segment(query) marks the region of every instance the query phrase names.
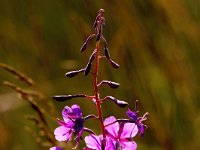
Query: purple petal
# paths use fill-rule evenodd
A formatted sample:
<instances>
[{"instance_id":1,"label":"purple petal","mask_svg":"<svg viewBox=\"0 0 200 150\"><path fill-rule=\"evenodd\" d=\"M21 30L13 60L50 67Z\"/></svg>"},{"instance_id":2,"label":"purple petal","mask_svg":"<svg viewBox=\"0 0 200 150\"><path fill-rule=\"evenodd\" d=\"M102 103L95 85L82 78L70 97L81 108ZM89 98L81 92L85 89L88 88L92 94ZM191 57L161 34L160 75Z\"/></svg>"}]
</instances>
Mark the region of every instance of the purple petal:
<instances>
[{"instance_id":1,"label":"purple petal","mask_svg":"<svg viewBox=\"0 0 200 150\"><path fill-rule=\"evenodd\" d=\"M144 134L145 129L145 125L143 125L142 123L138 125L139 135L143 136Z\"/></svg>"},{"instance_id":2,"label":"purple petal","mask_svg":"<svg viewBox=\"0 0 200 150\"><path fill-rule=\"evenodd\" d=\"M136 142L132 141L128 142L124 142L123 144L125 144L125 148L124 146L123 150L136 150L137 149L137 145Z\"/></svg>"},{"instance_id":3,"label":"purple petal","mask_svg":"<svg viewBox=\"0 0 200 150\"><path fill-rule=\"evenodd\" d=\"M73 128L74 124L71 120L68 119L68 120L63 121L59 119L57 119L58 124L60 124L60 125L65 127L68 128Z\"/></svg>"},{"instance_id":4,"label":"purple petal","mask_svg":"<svg viewBox=\"0 0 200 150\"><path fill-rule=\"evenodd\" d=\"M129 109L128 109L127 113L126 111L127 116L133 120L135 123L137 120L138 116L138 112L134 112Z\"/></svg>"},{"instance_id":5,"label":"purple petal","mask_svg":"<svg viewBox=\"0 0 200 150\"><path fill-rule=\"evenodd\" d=\"M72 109L68 106L65 106L62 112L62 115L64 119L69 117L69 114L73 113Z\"/></svg>"},{"instance_id":6,"label":"purple petal","mask_svg":"<svg viewBox=\"0 0 200 150\"><path fill-rule=\"evenodd\" d=\"M92 134L90 135L85 137L85 142L87 147L95 150L101 150L101 142L100 137Z\"/></svg>"},{"instance_id":7,"label":"purple petal","mask_svg":"<svg viewBox=\"0 0 200 150\"><path fill-rule=\"evenodd\" d=\"M82 112L80 108L81 107L75 104L71 107L73 111L73 113L77 118L82 117Z\"/></svg>"},{"instance_id":8,"label":"purple petal","mask_svg":"<svg viewBox=\"0 0 200 150\"><path fill-rule=\"evenodd\" d=\"M104 124L105 125L106 127L105 128L108 133L113 137L111 138L117 138L118 136L119 127L119 123L118 122L114 123L113 122L117 121L115 120L117 119L113 116L110 117L105 119ZM110 124L112 125L106 126L106 125L107 125ZM113 124L111 124L112 122Z\"/></svg>"},{"instance_id":9,"label":"purple petal","mask_svg":"<svg viewBox=\"0 0 200 150\"><path fill-rule=\"evenodd\" d=\"M131 138L135 136L138 132L138 129L136 124L134 123L125 123L123 127L123 131L122 131L120 139Z\"/></svg>"},{"instance_id":10,"label":"purple petal","mask_svg":"<svg viewBox=\"0 0 200 150\"><path fill-rule=\"evenodd\" d=\"M110 138L106 140L106 145L105 150L115 150L115 146L113 140L112 142L111 138Z\"/></svg>"},{"instance_id":11,"label":"purple petal","mask_svg":"<svg viewBox=\"0 0 200 150\"><path fill-rule=\"evenodd\" d=\"M70 128L67 128L63 126L59 126L61 127L57 127L54 131L54 133L56 140L60 141L64 141L71 140L72 132L71 133Z\"/></svg>"},{"instance_id":12,"label":"purple petal","mask_svg":"<svg viewBox=\"0 0 200 150\"><path fill-rule=\"evenodd\" d=\"M62 148L55 146L57 147L51 147L50 150L62 150Z\"/></svg>"},{"instance_id":13,"label":"purple petal","mask_svg":"<svg viewBox=\"0 0 200 150\"><path fill-rule=\"evenodd\" d=\"M65 119L69 118L73 119L80 118L82 115L82 110L81 112L80 106L79 106L75 104L76 105L72 105L71 108L67 106L65 106L62 112L63 118Z\"/></svg>"}]
</instances>

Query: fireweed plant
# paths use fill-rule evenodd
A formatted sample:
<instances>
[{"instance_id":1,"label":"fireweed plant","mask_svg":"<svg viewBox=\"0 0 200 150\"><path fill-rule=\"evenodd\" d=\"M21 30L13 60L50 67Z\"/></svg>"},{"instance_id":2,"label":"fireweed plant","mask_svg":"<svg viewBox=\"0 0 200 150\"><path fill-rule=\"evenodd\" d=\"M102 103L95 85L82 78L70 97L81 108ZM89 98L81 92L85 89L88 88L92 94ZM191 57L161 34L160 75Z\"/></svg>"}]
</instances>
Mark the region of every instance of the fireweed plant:
<instances>
[{"instance_id":1,"label":"fireweed plant","mask_svg":"<svg viewBox=\"0 0 200 150\"><path fill-rule=\"evenodd\" d=\"M100 94L98 88L103 85L107 85L111 88L115 89L119 87L119 83L114 82L106 80L98 81L99 67L99 63L101 58L106 58L113 68L119 68L119 65L111 59L107 45L106 39L104 37L102 31L105 25L104 10L100 9L98 14L93 25L94 33L87 38L80 51L83 52L85 51L87 47L89 42L91 38L96 38L96 47L92 53L87 64L85 68L79 70L67 72L64 76L71 78L77 75L82 72L86 77L90 72L93 76L94 84L94 95L90 96L85 94L67 95L61 95L53 96L53 99L57 101L64 101L69 100L75 98L83 98L88 99L96 105L98 116L93 115L91 114L87 116L82 116L82 112L80 107L76 103L70 107L66 105L62 111L63 120L57 118L57 121L60 126L55 129L54 134L57 141L71 141L72 139L76 141L76 145L73 149L77 148L80 142L83 138L82 136L83 132L87 132L90 134L84 138L86 145L85 150L134 150L137 148L137 144L133 139L136 135L143 136L144 132L147 126L142 123L147 119L148 113L145 113L142 117L138 117L138 113L137 106L138 101L136 99L135 105L135 109L133 112L129 107L126 114L129 119L117 119L113 116L103 119L102 113L101 104L107 100L109 100L113 102L117 105L122 108L127 106L129 104L127 102L117 99L112 96L107 96L103 98L100 98ZM101 127L101 135L97 135L90 129L85 127L84 124L87 120L92 118L96 118L99 122ZM103 43L104 47L104 56L100 55L100 43ZM61 148L56 146L51 148L50 150L61 150ZM92 65L94 65L94 69L92 72Z\"/></svg>"}]
</instances>

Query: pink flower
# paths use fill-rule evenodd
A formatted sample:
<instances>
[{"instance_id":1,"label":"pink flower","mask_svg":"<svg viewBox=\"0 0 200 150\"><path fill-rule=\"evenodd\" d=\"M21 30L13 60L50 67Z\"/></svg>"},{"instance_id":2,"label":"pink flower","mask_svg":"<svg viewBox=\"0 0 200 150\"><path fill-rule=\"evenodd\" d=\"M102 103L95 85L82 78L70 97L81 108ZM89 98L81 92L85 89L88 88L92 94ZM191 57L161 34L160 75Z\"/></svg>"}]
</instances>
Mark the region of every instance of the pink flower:
<instances>
[{"instance_id":1,"label":"pink flower","mask_svg":"<svg viewBox=\"0 0 200 150\"><path fill-rule=\"evenodd\" d=\"M121 148L123 150L135 150L137 148L137 144L131 139L138 133L138 129L136 124L134 123L121 123L119 124L114 116L110 116L112 117L106 118L104 122L106 134L107 137L111 138L114 144L116 149Z\"/></svg>"},{"instance_id":2,"label":"pink flower","mask_svg":"<svg viewBox=\"0 0 200 150\"><path fill-rule=\"evenodd\" d=\"M102 135L98 136L97 136L93 134L90 135L85 137L85 141L87 146L88 147L83 149L86 150L103 150L101 149L106 150L115 150L115 147L113 141L109 138L106 139L106 144L104 149L103 146L103 139Z\"/></svg>"},{"instance_id":3,"label":"pink flower","mask_svg":"<svg viewBox=\"0 0 200 150\"><path fill-rule=\"evenodd\" d=\"M58 119L58 123L62 126L57 127L54 132L56 140L61 141L71 141L73 133L75 135L76 145L77 146L82 135L83 130L84 118L82 117L82 113L80 108L79 106L75 104L70 107L67 106L63 109L62 114L64 122L63 120Z\"/></svg>"}]
</instances>

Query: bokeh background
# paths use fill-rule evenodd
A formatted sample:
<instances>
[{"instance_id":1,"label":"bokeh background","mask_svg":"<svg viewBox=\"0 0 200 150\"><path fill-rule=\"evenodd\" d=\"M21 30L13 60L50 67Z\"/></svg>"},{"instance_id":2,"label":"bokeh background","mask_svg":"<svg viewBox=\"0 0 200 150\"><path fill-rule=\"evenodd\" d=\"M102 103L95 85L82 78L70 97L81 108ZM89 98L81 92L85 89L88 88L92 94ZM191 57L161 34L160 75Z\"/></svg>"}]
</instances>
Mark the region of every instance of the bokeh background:
<instances>
[{"instance_id":1,"label":"bokeh background","mask_svg":"<svg viewBox=\"0 0 200 150\"><path fill-rule=\"evenodd\" d=\"M35 81L37 90L46 95L47 99L53 103L55 112L53 116L47 109L46 114L52 117L48 123L52 132L57 125L55 117L61 118L61 111L64 106L76 103L80 105L84 111L84 115L91 113L96 113L95 106L88 101L78 99L63 103L53 102L51 95L84 93L89 94L93 94L92 78L79 75L73 79L65 78L64 75L67 71L79 69L85 67L89 57L96 44L92 40L86 52L81 54L79 51L87 36L93 33L92 25L99 9L104 7L105 11L106 23L103 33L107 40L112 59L120 64L120 69L113 69L106 60L101 62L99 79L107 79L120 83L120 89L114 90L104 86L100 90L101 96L110 95L128 101L131 107L134 108L134 100L139 99L139 105L140 115L147 111L150 114L146 123L149 127L146 132L144 138L135 138L138 144L138 149L143 150L185 150L191 149L196 150L200 149L200 114L199 116L200 100L200 1L196 0L113 0L106 1L80 0L0 0L0 62L7 64L19 70L29 76ZM25 130L28 126L35 132L39 132L33 123L26 119L24 116L35 113L28 103L17 96L16 92L1 84L0 89L0 149L5 150L25 150L48 149L48 146L40 146L36 140L37 138ZM121 109L108 102L103 104L104 117L111 115L121 117L125 116L126 109ZM23 88L30 89L11 74L1 68L0 73L0 83L7 80L16 84ZM99 127L91 121L87 125L93 128L99 134Z\"/></svg>"}]
</instances>

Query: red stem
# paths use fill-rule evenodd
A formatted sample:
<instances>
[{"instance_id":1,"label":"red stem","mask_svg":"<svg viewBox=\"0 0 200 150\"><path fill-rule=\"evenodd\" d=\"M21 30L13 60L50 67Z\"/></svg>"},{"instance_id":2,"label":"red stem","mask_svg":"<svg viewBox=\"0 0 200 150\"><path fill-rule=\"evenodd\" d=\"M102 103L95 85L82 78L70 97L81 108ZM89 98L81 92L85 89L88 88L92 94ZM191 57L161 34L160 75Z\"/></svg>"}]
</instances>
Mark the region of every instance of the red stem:
<instances>
[{"instance_id":1,"label":"red stem","mask_svg":"<svg viewBox=\"0 0 200 150\"><path fill-rule=\"evenodd\" d=\"M98 117L100 121L101 125L101 129L104 140L106 138L105 129L105 127L103 123L102 113L100 101L99 96L98 89L98 85L97 87L98 83L98 79L99 65L99 40L96 44L96 54L95 58L96 56L95 60L96 62L94 76L94 88L96 103L98 113Z\"/></svg>"}]
</instances>

